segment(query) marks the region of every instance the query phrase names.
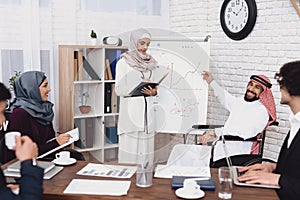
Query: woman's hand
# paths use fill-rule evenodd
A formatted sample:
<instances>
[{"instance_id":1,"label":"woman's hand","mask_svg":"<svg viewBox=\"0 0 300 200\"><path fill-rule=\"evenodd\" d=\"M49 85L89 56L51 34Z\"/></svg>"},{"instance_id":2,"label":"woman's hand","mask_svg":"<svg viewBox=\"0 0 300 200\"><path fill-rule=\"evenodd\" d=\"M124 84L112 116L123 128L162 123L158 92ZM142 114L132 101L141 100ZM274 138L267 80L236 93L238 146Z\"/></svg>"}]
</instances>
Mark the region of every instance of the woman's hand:
<instances>
[{"instance_id":1,"label":"woman's hand","mask_svg":"<svg viewBox=\"0 0 300 200\"><path fill-rule=\"evenodd\" d=\"M61 134L57 136L56 139L59 144L60 145L64 144L68 142L71 136L68 134Z\"/></svg>"},{"instance_id":2,"label":"woman's hand","mask_svg":"<svg viewBox=\"0 0 300 200\"><path fill-rule=\"evenodd\" d=\"M254 171L260 171L267 172L271 173L276 168L276 164L274 163L265 163L261 164L256 164L244 167L239 168L239 172Z\"/></svg>"},{"instance_id":3,"label":"woman's hand","mask_svg":"<svg viewBox=\"0 0 300 200\"><path fill-rule=\"evenodd\" d=\"M141 91L142 93L148 95L152 96L156 96L157 94L157 87L153 88L150 86L146 87L144 87Z\"/></svg>"}]
</instances>

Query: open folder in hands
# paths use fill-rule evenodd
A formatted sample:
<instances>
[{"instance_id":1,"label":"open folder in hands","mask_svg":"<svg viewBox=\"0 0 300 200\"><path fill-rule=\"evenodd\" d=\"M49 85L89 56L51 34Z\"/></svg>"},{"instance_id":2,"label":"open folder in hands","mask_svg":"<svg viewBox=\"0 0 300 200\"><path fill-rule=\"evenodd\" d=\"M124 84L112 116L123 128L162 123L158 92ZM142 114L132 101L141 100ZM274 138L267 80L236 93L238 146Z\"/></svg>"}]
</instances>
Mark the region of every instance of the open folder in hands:
<instances>
[{"instance_id":1,"label":"open folder in hands","mask_svg":"<svg viewBox=\"0 0 300 200\"><path fill-rule=\"evenodd\" d=\"M160 84L166 77L168 74L169 73L165 74L158 82L142 82L137 86L130 92L128 97L145 96L149 96L149 95L142 93L141 90L146 87L147 88L149 88L149 86L152 88L154 88Z\"/></svg>"},{"instance_id":2,"label":"open folder in hands","mask_svg":"<svg viewBox=\"0 0 300 200\"><path fill-rule=\"evenodd\" d=\"M79 132L78 128L76 128L71 130L65 133L68 134L71 136L68 142L57 147L37 157L37 159L42 158L43 158L48 155L52 153L73 143L79 139ZM53 139L55 139L54 137Z\"/></svg>"}]
</instances>

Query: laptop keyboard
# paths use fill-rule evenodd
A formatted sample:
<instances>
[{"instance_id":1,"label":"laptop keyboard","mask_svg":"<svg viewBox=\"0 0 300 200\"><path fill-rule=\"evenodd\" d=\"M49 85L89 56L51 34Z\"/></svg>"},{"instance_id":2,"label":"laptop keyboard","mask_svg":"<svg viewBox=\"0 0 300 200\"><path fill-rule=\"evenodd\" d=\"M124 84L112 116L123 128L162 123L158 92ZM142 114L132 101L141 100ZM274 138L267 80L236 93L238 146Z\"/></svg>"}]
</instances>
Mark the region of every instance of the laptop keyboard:
<instances>
[{"instance_id":1,"label":"laptop keyboard","mask_svg":"<svg viewBox=\"0 0 300 200\"><path fill-rule=\"evenodd\" d=\"M239 168L235 168L237 176L238 177L243 176L241 175L245 174L245 170L244 172L239 172L239 169L238 171ZM246 181L239 181L237 182L243 183Z\"/></svg>"}]
</instances>

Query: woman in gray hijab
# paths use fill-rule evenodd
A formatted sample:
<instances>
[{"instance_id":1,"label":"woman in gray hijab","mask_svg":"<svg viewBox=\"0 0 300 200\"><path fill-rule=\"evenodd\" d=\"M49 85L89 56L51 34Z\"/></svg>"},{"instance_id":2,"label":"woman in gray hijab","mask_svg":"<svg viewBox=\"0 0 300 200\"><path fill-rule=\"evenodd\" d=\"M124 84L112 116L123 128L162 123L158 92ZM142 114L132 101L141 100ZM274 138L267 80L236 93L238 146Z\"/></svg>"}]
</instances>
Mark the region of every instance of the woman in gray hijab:
<instances>
[{"instance_id":1,"label":"woman in gray hijab","mask_svg":"<svg viewBox=\"0 0 300 200\"><path fill-rule=\"evenodd\" d=\"M8 131L17 131L21 132L21 135L27 135L38 145L39 155L43 154L52 149L69 141L70 135L68 134L61 134L57 136L55 140L48 142L51 139L55 137L55 132L53 128L52 121L54 117L53 108L52 110L53 105L48 99L48 95L51 90L47 78L43 72L35 71L30 71L22 73L16 80L14 84L15 98L11 106L12 113L9 118ZM6 154L6 162L14 158L14 152L7 149Z\"/></svg>"},{"instance_id":2,"label":"woman in gray hijab","mask_svg":"<svg viewBox=\"0 0 300 200\"><path fill-rule=\"evenodd\" d=\"M150 33L144 29L139 29L131 32L129 49L130 50L121 55L121 58L118 62L116 68L116 86L115 90L117 95L120 96L120 106L118 126L119 144L119 163L137 163L144 162L149 164L153 161L154 151L154 131L153 121L151 118L150 113L153 102L157 93L157 88L145 87L140 91L148 97L141 96L135 97L128 97L130 92L141 82L154 82L155 78L155 72L157 69L157 61L150 55L147 52L151 39Z\"/></svg>"}]
</instances>

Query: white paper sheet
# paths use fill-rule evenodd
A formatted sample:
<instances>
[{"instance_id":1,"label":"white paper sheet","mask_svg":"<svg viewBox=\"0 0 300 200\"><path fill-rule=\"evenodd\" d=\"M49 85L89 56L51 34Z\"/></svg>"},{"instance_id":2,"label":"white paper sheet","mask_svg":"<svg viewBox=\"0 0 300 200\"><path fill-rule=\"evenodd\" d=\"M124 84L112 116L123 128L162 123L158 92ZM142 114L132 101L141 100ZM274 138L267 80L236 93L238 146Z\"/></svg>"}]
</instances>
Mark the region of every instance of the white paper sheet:
<instances>
[{"instance_id":1,"label":"white paper sheet","mask_svg":"<svg viewBox=\"0 0 300 200\"><path fill-rule=\"evenodd\" d=\"M71 130L65 133L68 134L71 136L71 137L68 142L53 149L37 157L37 159L42 158L60 149L73 143L79 139L79 132L78 128L76 128ZM55 139L54 137L53 139Z\"/></svg>"},{"instance_id":2,"label":"white paper sheet","mask_svg":"<svg viewBox=\"0 0 300 200\"><path fill-rule=\"evenodd\" d=\"M211 177L210 168L208 167L188 167L184 166L166 165L157 165L155 172L154 177L159 178L172 178L172 176L188 176Z\"/></svg>"},{"instance_id":3,"label":"white paper sheet","mask_svg":"<svg viewBox=\"0 0 300 200\"><path fill-rule=\"evenodd\" d=\"M123 181L103 180L98 180L78 179L73 179L69 185L67 187L64 192L64 193L73 194L82 194L103 195L107 195L116 196L127 195L127 193L130 187L131 182L129 181Z\"/></svg>"},{"instance_id":4,"label":"white paper sheet","mask_svg":"<svg viewBox=\"0 0 300 200\"><path fill-rule=\"evenodd\" d=\"M99 176L103 177L122 178L131 178L132 176L135 172L137 168L136 166L131 166L115 165L111 165L99 164L89 163L76 174L80 175Z\"/></svg>"}]
</instances>

